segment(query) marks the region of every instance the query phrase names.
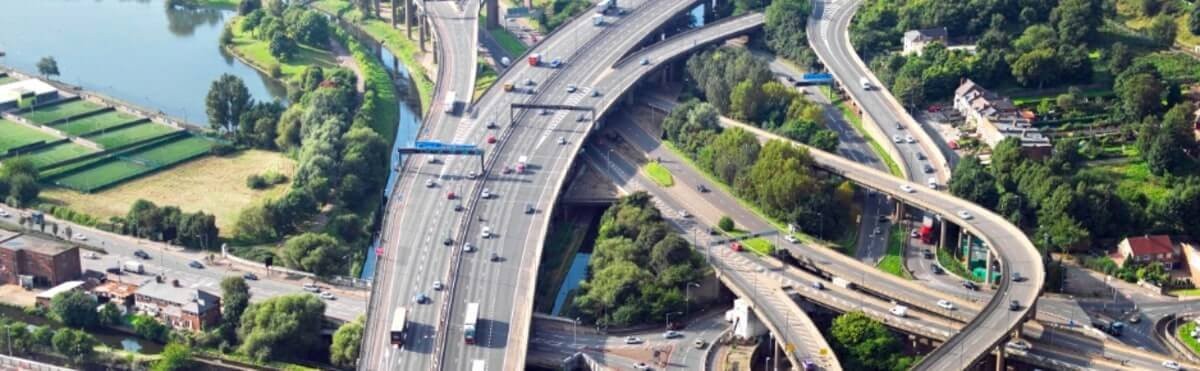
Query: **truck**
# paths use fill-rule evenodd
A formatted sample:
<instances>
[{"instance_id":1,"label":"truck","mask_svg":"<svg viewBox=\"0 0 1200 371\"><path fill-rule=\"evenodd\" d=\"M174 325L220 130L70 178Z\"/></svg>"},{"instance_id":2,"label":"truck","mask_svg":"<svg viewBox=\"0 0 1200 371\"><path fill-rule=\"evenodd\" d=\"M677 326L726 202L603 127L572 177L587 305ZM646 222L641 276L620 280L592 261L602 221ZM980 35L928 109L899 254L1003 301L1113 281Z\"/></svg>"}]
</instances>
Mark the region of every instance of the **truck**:
<instances>
[{"instance_id":1,"label":"truck","mask_svg":"<svg viewBox=\"0 0 1200 371\"><path fill-rule=\"evenodd\" d=\"M484 360L474 360L472 364L472 371L485 371L486 369L486 364Z\"/></svg>"},{"instance_id":2,"label":"truck","mask_svg":"<svg viewBox=\"0 0 1200 371\"><path fill-rule=\"evenodd\" d=\"M445 99L444 104L444 109L445 113L450 114L454 114L456 110L456 92L450 91Z\"/></svg>"},{"instance_id":3,"label":"truck","mask_svg":"<svg viewBox=\"0 0 1200 371\"><path fill-rule=\"evenodd\" d=\"M122 270L133 273L140 274L144 274L144 267L142 263L137 261L126 261L122 266Z\"/></svg>"},{"instance_id":4,"label":"truck","mask_svg":"<svg viewBox=\"0 0 1200 371\"><path fill-rule=\"evenodd\" d=\"M605 14L611 11L619 11L617 4L617 0L603 0L599 5L597 9L599 13Z\"/></svg>"},{"instance_id":5,"label":"truck","mask_svg":"<svg viewBox=\"0 0 1200 371\"><path fill-rule=\"evenodd\" d=\"M596 26L603 26L604 24L604 16L602 13L598 13L593 16L593 25Z\"/></svg>"},{"instance_id":6,"label":"truck","mask_svg":"<svg viewBox=\"0 0 1200 371\"><path fill-rule=\"evenodd\" d=\"M833 277L832 280L833 284L840 287L848 289L852 289L855 285L853 283L847 280L840 277Z\"/></svg>"},{"instance_id":7,"label":"truck","mask_svg":"<svg viewBox=\"0 0 1200 371\"><path fill-rule=\"evenodd\" d=\"M932 244L935 242L934 219L929 216L923 216L922 224L919 230L919 237L922 242L926 244Z\"/></svg>"},{"instance_id":8,"label":"truck","mask_svg":"<svg viewBox=\"0 0 1200 371\"><path fill-rule=\"evenodd\" d=\"M1125 327L1124 323L1103 315L1097 314L1092 323L1093 327L1115 337L1120 337L1123 335L1123 331Z\"/></svg>"},{"instance_id":9,"label":"truck","mask_svg":"<svg viewBox=\"0 0 1200 371\"><path fill-rule=\"evenodd\" d=\"M516 166L516 172L520 174L524 173L528 161L528 157L526 156L521 156L518 158L518 162Z\"/></svg>"},{"instance_id":10,"label":"truck","mask_svg":"<svg viewBox=\"0 0 1200 371\"><path fill-rule=\"evenodd\" d=\"M541 54L539 53L533 53L528 56L528 62L530 66L535 66L535 67L539 65L541 60Z\"/></svg>"},{"instance_id":11,"label":"truck","mask_svg":"<svg viewBox=\"0 0 1200 371\"><path fill-rule=\"evenodd\" d=\"M395 310L392 320L392 324L390 332L390 343L395 346L402 348L404 344L405 335L407 323L407 309L403 307L400 307Z\"/></svg>"},{"instance_id":12,"label":"truck","mask_svg":"<svg viewBox=\"0 0 1200 371\"><path fill-rule=\"evenodd\" d=\"M467 305L466 313L464 321L464 329L465 343L471 345L476 344L476 327L478 322L479 312L479 303L473 302Z\"/></svg>"}]
</instances>

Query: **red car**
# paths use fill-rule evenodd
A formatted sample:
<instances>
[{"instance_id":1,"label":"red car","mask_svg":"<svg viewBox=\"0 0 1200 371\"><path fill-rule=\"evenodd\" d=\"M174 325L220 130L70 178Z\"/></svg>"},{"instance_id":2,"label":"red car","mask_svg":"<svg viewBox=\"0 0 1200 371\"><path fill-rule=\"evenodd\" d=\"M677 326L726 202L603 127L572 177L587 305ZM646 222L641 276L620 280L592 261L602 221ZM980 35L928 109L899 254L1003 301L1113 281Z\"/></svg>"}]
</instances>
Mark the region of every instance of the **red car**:
<instances>
[{"instance_id":1,"label":"red car","mask_svg":"<svg viewBox=\"0 0 1200 371\"><path fill-rule=\"evenodd\" d=\"M497 140L496 139L494 135L489 135L486 139L487 143L492 144L496 143Z\"/></svg>"},{"instance_id":2,"label":"red car","mask_svg":"<svg viewBox=\"0 0 1200 371\"><path fill-rule=\"evenodd\" d=\"M737 252L741 252L742 250L742 245L740 245L740 243L735 242L730 245L730 246L733 251Z\"/></svg>"},{"instance_id":3,"label":"red car","mask_svg":"<svg viewBox=\"0 0 1200 371\"><path fill-rule=\"evenodd\" d=\"M452 191L451 191L447 193L447 199L452 200L456 198L456 194Z\"/></svg>"}]
</instances>

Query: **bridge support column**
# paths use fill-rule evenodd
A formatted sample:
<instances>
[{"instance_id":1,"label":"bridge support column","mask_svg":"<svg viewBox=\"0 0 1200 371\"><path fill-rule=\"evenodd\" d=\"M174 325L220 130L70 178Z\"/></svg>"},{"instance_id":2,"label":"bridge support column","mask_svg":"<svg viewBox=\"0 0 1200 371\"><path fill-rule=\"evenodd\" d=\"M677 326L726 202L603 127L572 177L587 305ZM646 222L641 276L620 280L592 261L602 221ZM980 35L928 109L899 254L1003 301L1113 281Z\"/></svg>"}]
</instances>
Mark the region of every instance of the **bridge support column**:
<instances>
[{"instance_id":1,"label":"bridge support column","mask_svg":"<svg viewBox=\"0 0 1200 371\"><path fill-rule=\"evenodd\" d=\"M944 218L940 218L940 235L937 246L938 250L945 249L945 242L947 238L947 232L949 224Z\"/></svg>"},{"instance_id":2,"label":"bridge support column","mask_svg":"<svg viewBox=\"0 0 1200 371\"><path fill-rule=\"evenodd\" d=\"M895 203L895 208L894 212L893 219L898 222L903 220L905 211L905 207L903 202L902 202L897 199Z\"/></svg>"},{"instance_id":3,"label":"bridge support column","mask_svg":"<svg viewBox=\"0 0 1200 371\"><path fill-rule=\"evenodd\" d=\"M407 38L412 41L412 13L413 7L412 0L404 0L404 13L403 15Z\"/></svg>"},{"instance_id":4,"label":"bridge support column","mask_svg":"<svg viewBox=\"0 0 1200 371\"><path fill-rule=\"evenodd\" d=\"M996 348L997 357L996 355L996 363L995 361L996 366L995 371L1001 371L1005 370L1005 358L1006 358L1004 350L1005 350L1003 345L998 345Z\"/></svg>"},{"instance_id":5,"label":"bridge support column","mask_svg":"<svg viewBox=\"0 0 1200 371\"><path fill-rule=\"evenodd\" d=\"M500 27L500 19L504 16L500 14L499 15L500 11L498 5L498 0L486 0L486 11L488 15L488 21L486 26L491 29L494 29Z\"/></svg>"},{"instance_id":6,"label":"bridge support column","mask_svg":"<svg viewBox=\"0 0 1200 371\"><path fill-rule=\"evenodd\" d=\"M422 52L426 52L426 46L425 46L427 35L427 28L428 20L426 14L423 13L418 16L417 25L419 37L419 45Z\"/></svg>"},{"instance_id":7,"label":"bridge support column","mask_svg":"<svg viewBox=\"0 0 1200 371\"><path fill-rule=\"evenodd\" d=\"M991 285L993 281L992 277L993 271L992 267L993 263L993 253L991 249L987 249L987 256L985 262L985 280L986 284Z\"/></svg>"}]
</instances>

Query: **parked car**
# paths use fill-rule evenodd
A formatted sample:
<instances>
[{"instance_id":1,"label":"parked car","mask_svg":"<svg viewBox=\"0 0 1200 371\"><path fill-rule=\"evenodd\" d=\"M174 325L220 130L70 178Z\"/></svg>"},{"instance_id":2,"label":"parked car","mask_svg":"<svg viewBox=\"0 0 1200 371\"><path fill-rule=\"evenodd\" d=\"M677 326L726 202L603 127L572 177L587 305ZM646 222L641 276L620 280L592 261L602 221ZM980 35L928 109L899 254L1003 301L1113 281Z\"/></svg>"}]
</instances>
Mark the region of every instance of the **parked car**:
<instances>
[{"instance_id":1,"label":"parked car","mask_svg":"<svg viewBox=\"0 0 1200 371\"><path fill-rule=\"evenodd\" d=\"M151 257L150 255L144 251L139 249L140 250L136 250L133 254L134 256L139 258L148 260L152 258Z\"/></svg>"},{"instance_id":2,"label":"parked car","mask_svg":"<svg viewBox=\"0 0 1200 371\"><path fill-rule=\"evenodd\" d=\"M255 274L250 272L247 272L242 275L243 279L248 280L254 281L258 280L258 278Z\"/></svg>"},{"instance_id":3,"label":"parked car","mask_svg":"<svg viewBox=\"0 0 1200 371\"><path fill-rule=\"evenodd\" d=\"M193 260L188 263L189 268L190 267L196 269L200 269L204 268L204 265L198 261L194 260Z\"/></svg>"}]
</instances>

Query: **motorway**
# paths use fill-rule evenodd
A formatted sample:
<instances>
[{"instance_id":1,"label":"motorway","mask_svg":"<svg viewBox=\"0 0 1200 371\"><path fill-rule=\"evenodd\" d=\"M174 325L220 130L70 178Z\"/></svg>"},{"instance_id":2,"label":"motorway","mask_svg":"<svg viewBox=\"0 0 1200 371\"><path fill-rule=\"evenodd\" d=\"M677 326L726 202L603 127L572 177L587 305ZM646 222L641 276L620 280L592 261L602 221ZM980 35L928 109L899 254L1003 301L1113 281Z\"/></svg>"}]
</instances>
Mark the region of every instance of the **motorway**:
<instances>
[{"instance_id":1,"label":"motorway","mask_svg":"<svg viewBox=\"0 0 1200 371\"><path fill-rule=\"evenodd\" d=\"M530 341L530 358L540 357L561 360L578 352L586 353L598 362L613 369L628 369L639 362L655 365L658 369L697 370L704 369L707 346L700 350L692 343L698 339L710 344L731 326L723 318L723 309L713 311L690 322L681 330L682 338L664 339L658 331L631 332L614 335L599 333L585 325L575 328L568 324L542 319L534 319ZM641 344L626 344L625 339L631 336L643 340ZM652 352L656 350L667 355L655 361Z\"/></svg>"},{"instance_id":2,"label":"motorway","mask_svg":"<svg viewBox=\"0 0 1200 371\"><path fill-rule=\"evenodd\" d=\"M281 295L303 293L301 285L309 280L282 277L279 273L268 275L265 269L240 267L218 260L219 265L205 262L205 256L212 254L206 251L188 250L71 224L72 233L86 240L74 239L73 243L108 252L97 255L97 259L84 258L85 251L80 251L82 268L103 272L108 268L118 266L119 262L137 260L143 263L147 274L139 275L127 273L114 278L141 281L153 279L153 275L162 274L169 280L178 279L183 287L203 289L215 295L221 296L220 281L228 276L239 276L248 271L255 273L260 279L247 281L250 288L251 301L255 302ZM363 313L366 293L362 291L334 289L336 300L326 301L326 316L343 321L351 321ZM0 219L0 223L15 230L20 230L16 219L23 211L5 206L0 207L12 215L8 218ZM65 226L69 225L46 214L47 221L60 223L60 233L65 238ZM142 250L151 256L149 260L136 259L134 252L138 250ZM192 260L204 262L204 268L199 269L187 267ZM320 285L326 289L330 287Z\"/></svg>"}]
</instances>

